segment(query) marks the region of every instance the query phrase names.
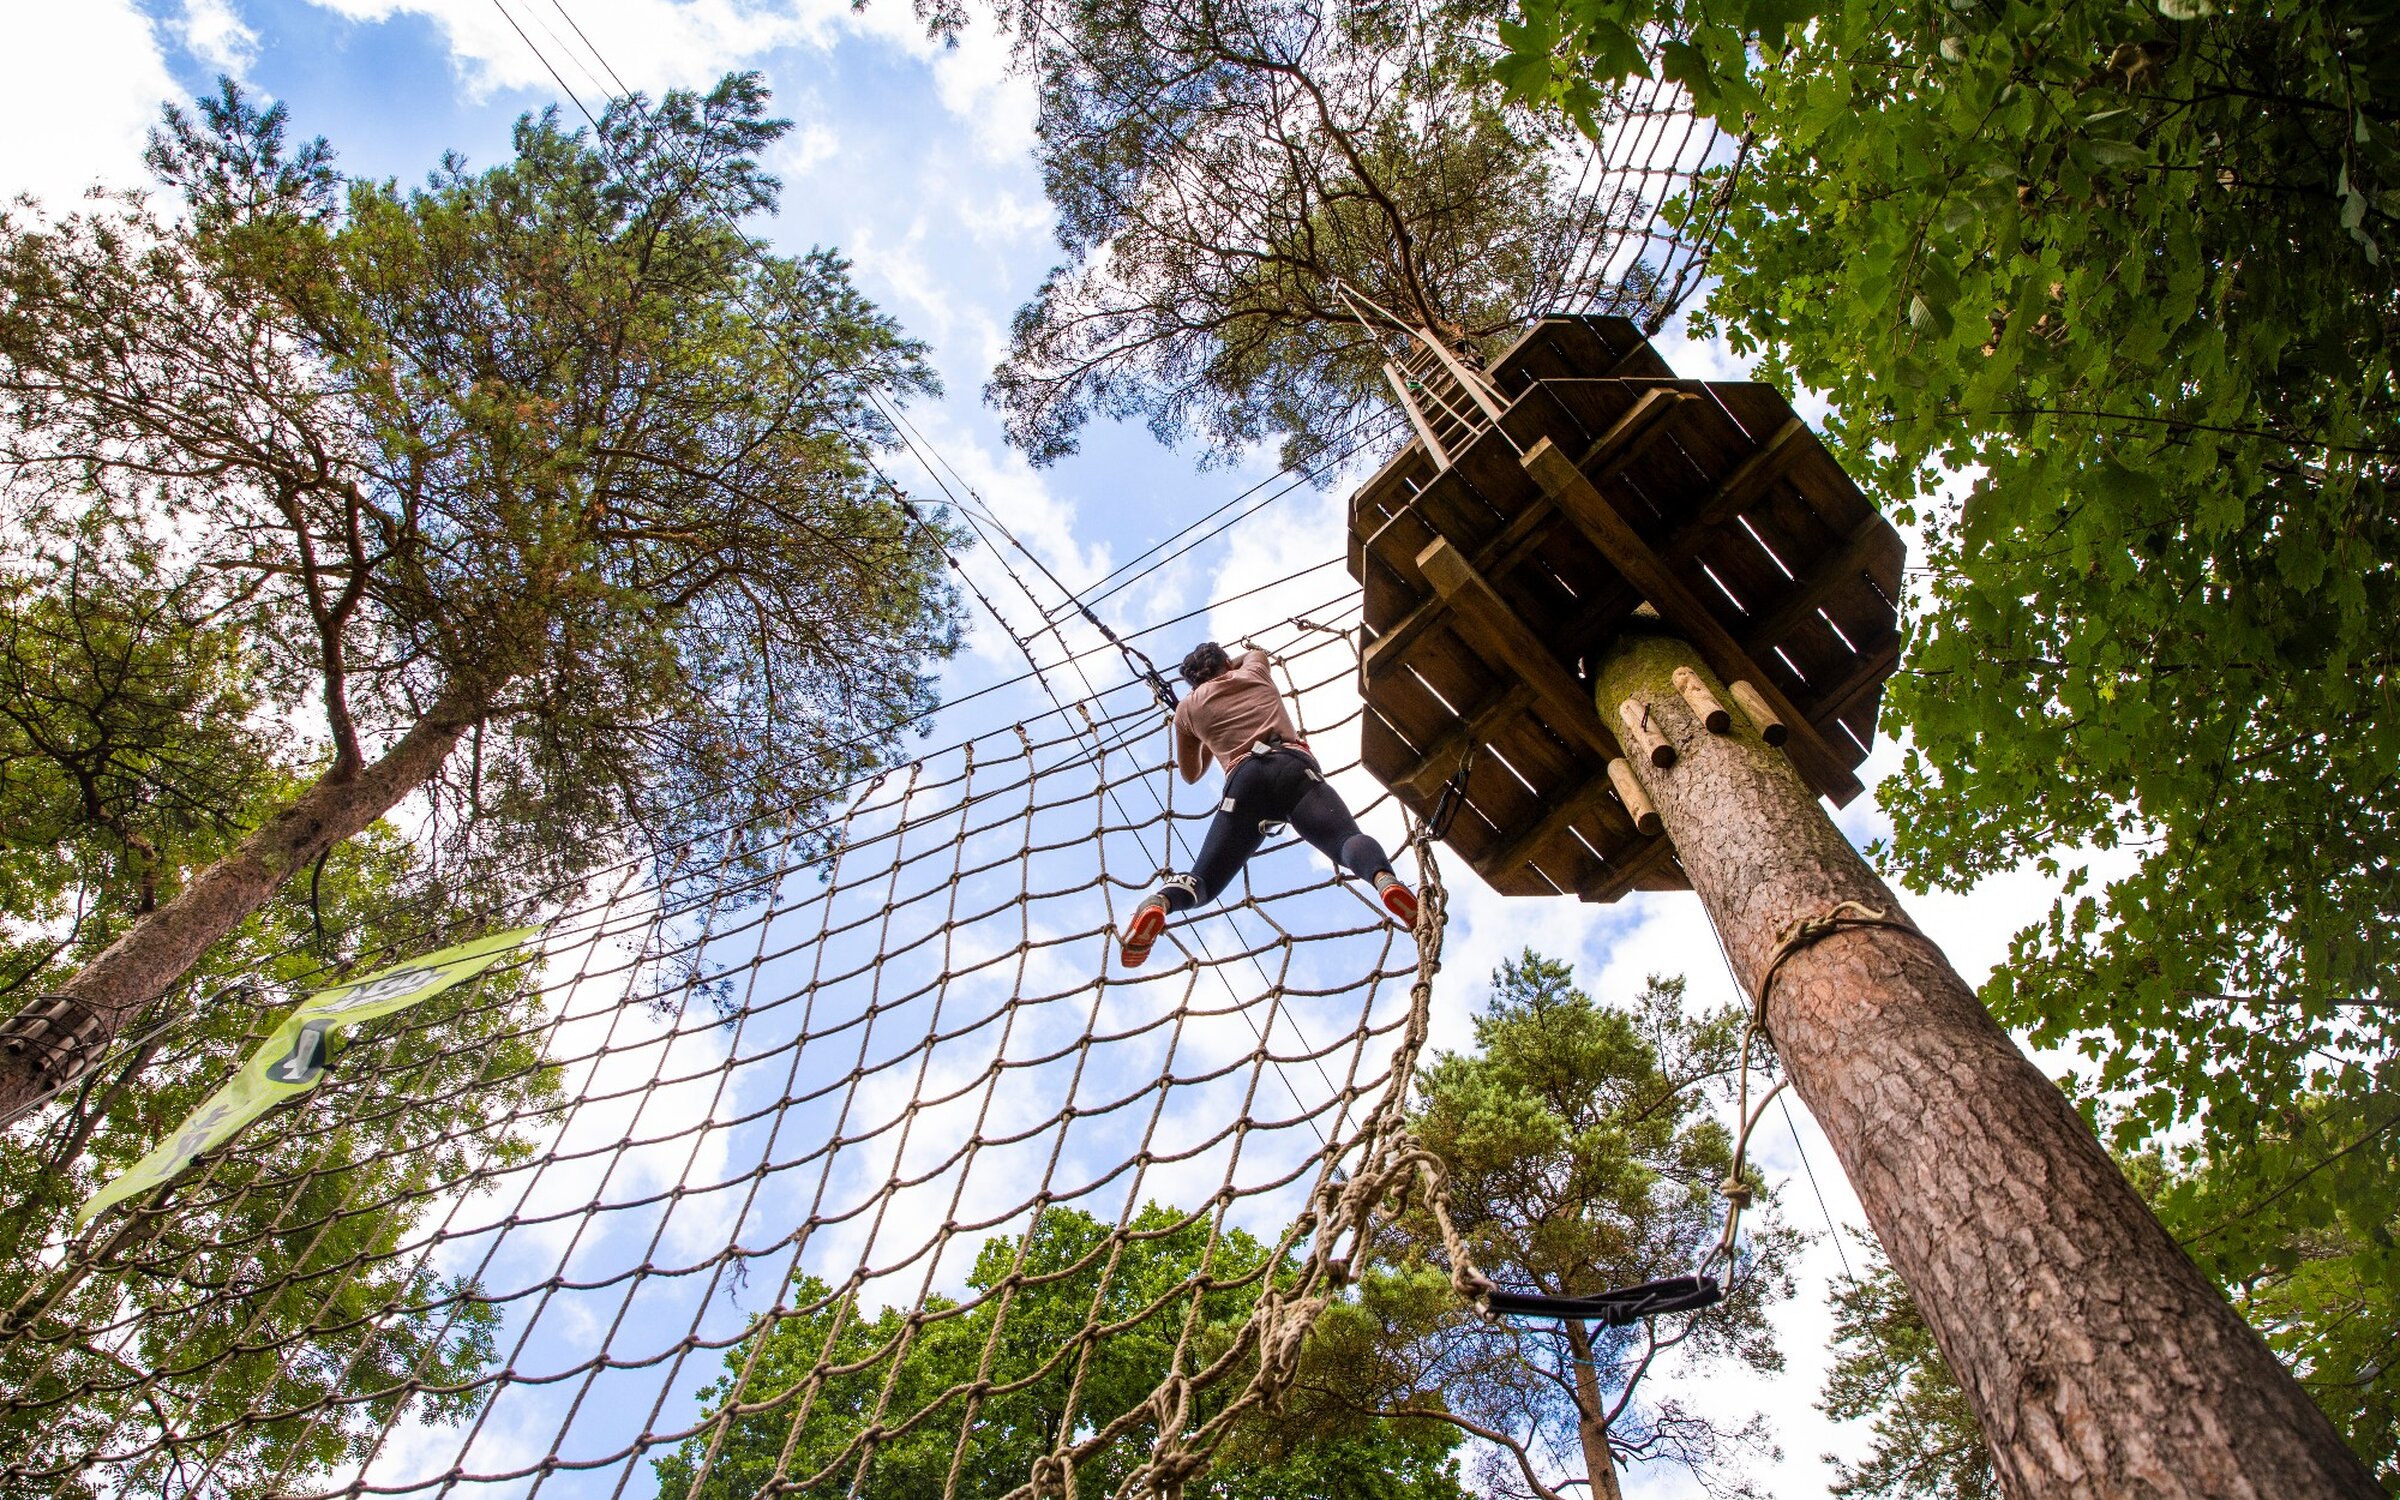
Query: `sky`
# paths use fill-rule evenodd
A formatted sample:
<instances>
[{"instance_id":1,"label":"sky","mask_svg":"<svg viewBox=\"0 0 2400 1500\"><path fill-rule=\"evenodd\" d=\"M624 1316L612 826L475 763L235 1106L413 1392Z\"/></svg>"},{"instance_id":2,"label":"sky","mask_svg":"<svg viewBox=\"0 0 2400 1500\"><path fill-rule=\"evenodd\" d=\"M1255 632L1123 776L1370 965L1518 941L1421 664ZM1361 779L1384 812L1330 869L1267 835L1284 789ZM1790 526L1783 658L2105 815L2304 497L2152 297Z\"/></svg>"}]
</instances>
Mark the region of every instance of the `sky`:
<instances>
[{"instance_id":1,"label":"sky","mask_svg":"<svg viewBox=\"0 0 2400 1500\"><path fill-rule=\"evenodd\" d=\"M1204 472L1139 429L1096 426L1078 456L1037 472L1008 449L980 389L1003 348L1009 318L1059 256L1034 160L1032 94L990 32L972 29L955 48L928 41L904 0L799 0L366 0L6 0L0 63L0 192L65 205L92 183L139 187L142 136L163 101L204 92L221 73L289 105L296 134L328 136L349 174L415 181L449 149L480 165L504 158L513 119L576 95L596 109L612 75L643 91L707 85L728 69L761 69L794 128L767 162L786 184L780 215L756 227L784 251L834 245L853 260L859 286L931 349L947 393L910 411L934 451L1068 588L1083 588L1241 491L1276 478L1270 458ZM1603 1000L1630 997L1649 973L1687 973L1699 1004L1735 999L1694 897L1639 894L1614 907L1499 899L1460 870L1434 1045L1461 1046L1485 974L1529 943L1575 962L1584 985ZM1860 1260L1859 1213L1824 1141L1795 1101L1792 1129L1771 1115L1754 1147L1796 1223L1815 1231L1798 1297L1777 1315L1789 1367L1776 1379L1714 1377L1698 1395L1736 1412L1766 1411L1782 1451L1757 1474L1769 1494L1823 1494L1827 1453L1856 1454L1864 1435L1830 1425L1813 1407L1826 1365L1828 1278ZM1146 625L1313 564L1306 578L1153 639L1152 654L1170 660L1203 631L1225 640L1342 599L1342 485L1293 487L1258 521L1172 557L1109 600L1104 612L1121 628ZM1972 983L2003 956L2009 936L2049 906L2055 883L2026 868L1994 877L1968 895L1911 898L1910 909ZM1016 674L1023 664L1006 634L979 619L944 688L954 698ZM984 549L967 566L1020 634L1034 632L1033 607ZM1728 379L1747 374L1728 353L1668 332L1660 348L1682 374ZM982 701L988 716L971 725L946 718L936 741L1049 706L1030 685ZM1890 828L1871 795L1838 815L1843 831L1862 846ZM1626 1488L1642 1500L1695 1493L1683 1475L1637 1469ZM1863 771L1871 788L1896 759L1886 739Z\"/></svg>"}]
</instances>

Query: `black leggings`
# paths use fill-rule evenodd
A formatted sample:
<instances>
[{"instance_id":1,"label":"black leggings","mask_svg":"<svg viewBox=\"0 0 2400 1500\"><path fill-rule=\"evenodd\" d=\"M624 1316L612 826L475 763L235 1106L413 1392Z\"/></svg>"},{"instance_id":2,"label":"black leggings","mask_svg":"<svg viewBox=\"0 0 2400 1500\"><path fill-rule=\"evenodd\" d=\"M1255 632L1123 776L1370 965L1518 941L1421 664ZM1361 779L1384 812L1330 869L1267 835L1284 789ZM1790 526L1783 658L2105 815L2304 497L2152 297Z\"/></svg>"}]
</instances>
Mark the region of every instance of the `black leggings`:
<instances>
[{"instance_id":1,"label":"black leggings","mask_svg":"<svg viewBox=\"0 0 2400 1500\"><path fill-rule=\"evenodd\" d=\"M1224 800L1206 836L1190 877L1168 883L1164 893L1170 910L1179 912L1215 899L1241 871L1274 824L1288 823L1316 850L1368 880L1392 867L1379 843L1362 832L1339 795L1323 781L1312 758L1300 749L1284 748L1242 760L1227 779Z\"/></svg>"}]
</instances>

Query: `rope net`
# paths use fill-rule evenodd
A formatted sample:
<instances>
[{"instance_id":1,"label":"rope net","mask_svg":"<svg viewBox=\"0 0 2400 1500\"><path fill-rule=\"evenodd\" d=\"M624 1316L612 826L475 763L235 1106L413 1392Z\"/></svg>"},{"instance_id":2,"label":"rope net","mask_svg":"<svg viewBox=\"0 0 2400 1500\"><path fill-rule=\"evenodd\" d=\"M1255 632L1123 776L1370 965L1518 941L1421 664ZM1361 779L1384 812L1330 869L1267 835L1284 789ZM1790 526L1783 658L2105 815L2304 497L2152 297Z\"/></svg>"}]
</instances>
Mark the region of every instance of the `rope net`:
<instances>
[{"instance_id":1,"label":"rope net","mask_svg":"<svg viewBox=\"0 0 2400 1500\"><path fill-rule=\"evenodd\" d=\"M1751 137L1726 131L1714 116L1696 109L1686 88L1665 78L1653 58L1653 73L1618 80L1602 88L1594 119L1598 129L1577 177L1578 197L1589 183L1590 200L1609 232L1585 234L1583 260L1559 288L1554 311L1629 317L1648 335L1656 335L1702 286L1749 156Z\"/></svg>"},{"instance_id":2,"label":"rope net","mask_svg":"<svg viewBox=\"0 0 2400 1500\"><path fill-rule=\"evenodd\" d=\"M1306 1332L1411 1176L1437 1173L1401 1129L1442 932L1443 891L1426 859L1420 946L1288 836L1269 843L1223 906L1174 924L1144 971L1115 966L1113 929L1167 865L1182 865L1214 803L1167 774L1168 742L1148 686L1136 681L935 751L858 786L830 824L756 833L714 879L660 893L634 861L548 922L536 952L364 1031L316 1091L80 1236L64 1215L12 1231L0 1352L0 1494L35 1495L1176 1495L1247 1414L1276 1401ZM103 1061L83 1086L139 1072L157 1135L172 1129L283 1012L237 995ZM1334 775L1356 764L1355 656L1350 636L1296 623L1269 634L1296 709L1347 704L1303 728ZM6 1150L74 1176L79 1110L61 1103L18 1126Z\"/></svg>"}]
</instances>

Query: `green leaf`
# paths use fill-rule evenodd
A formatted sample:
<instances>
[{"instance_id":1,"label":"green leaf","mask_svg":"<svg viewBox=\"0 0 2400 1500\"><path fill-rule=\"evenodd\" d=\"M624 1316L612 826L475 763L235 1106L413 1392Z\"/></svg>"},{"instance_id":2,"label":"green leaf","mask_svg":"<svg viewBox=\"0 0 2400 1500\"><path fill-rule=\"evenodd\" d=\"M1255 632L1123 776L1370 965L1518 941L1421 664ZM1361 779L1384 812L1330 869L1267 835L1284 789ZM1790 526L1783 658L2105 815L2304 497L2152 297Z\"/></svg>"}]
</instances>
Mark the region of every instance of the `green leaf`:
<instances>
[{"instance_id":1,"label":"green leaf","mask_svg":"<svg viewBox=\"0 0 2400 1500\"><path fill-rule=\"evenodd\" d=\"M2093 137L2081 143L2090 160L2100 166L2117 167L2147 164L2150 160L2150 154L2136 143L2103 137Z\"/></svg>"},{"instance_id":2,"label":"green leaf","mask_svg":"<svg viewBox=\"0 0 2400 1500\"><path fill-rule=\"evenodd\" d=\"M1649 76L1649 62L1639 39L1612 19L1596 18L1579 39L1582 49L1591 59L1591 71L1594 77L1603 80Z\"/></svg>"}]
</instances>

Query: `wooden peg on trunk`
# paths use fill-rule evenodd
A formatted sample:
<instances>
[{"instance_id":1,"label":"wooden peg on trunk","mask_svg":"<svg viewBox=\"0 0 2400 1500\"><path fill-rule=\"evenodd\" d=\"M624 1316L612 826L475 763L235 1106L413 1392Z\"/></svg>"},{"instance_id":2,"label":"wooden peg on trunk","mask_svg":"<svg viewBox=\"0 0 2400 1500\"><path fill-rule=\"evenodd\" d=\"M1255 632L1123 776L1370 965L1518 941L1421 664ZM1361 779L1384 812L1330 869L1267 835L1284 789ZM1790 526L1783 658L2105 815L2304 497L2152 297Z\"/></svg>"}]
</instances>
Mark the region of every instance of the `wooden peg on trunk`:
<instances>
[{"instance_id":1,"label":"wooden peg on trunk","mask_svg":"<svg viewBox=\"0 0 2400 1500\"><path fill-rule=\"evenodd\" d=\"M1770 746L1781 746L1789 737L1789 728L1748 681L1734 680L1727 684L1730 694L1756 729L1763 741Z\"/></svg>"},{"instance_id":2,"label":"wooden peg on trunk","mask_svg":"<svg viewBox=\"0 0 2400 1500\"><path fill-rule=\"evenodd\" d=\"M1673 686L1710 734L1723 735L1730 733L1732 721L1730 713L1718 701L1705 683L1690 668L1677 667L1673 675Z\"/></svg>"},{"instance_id":3,"label":"wooden peg on trunk","mask_svg":"<svg viewBox=\"0 0 2400 1500\"><path fill-rule=\"evenodd\" d=\"M1627 744L1643 753L1654 768L1663 770L1676 764L1677 752L1653 724L1647 705L1632 697L1620 702L1619 717L1625 728Z\"/></svg>"},{"instance_id":4,"label":"wooden peg on trunk","mask_svg":"<svg viewBox=\"0 0 2400 1500\"><path fill-rule=\"evenodd\" d=\"M1628 762L1621 756L1608 761L1607 774L1625 807L1637 831L1646 836L1657 836L1664 829L1659 813Z\"/></svg>"}]
</instances>

